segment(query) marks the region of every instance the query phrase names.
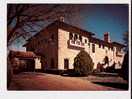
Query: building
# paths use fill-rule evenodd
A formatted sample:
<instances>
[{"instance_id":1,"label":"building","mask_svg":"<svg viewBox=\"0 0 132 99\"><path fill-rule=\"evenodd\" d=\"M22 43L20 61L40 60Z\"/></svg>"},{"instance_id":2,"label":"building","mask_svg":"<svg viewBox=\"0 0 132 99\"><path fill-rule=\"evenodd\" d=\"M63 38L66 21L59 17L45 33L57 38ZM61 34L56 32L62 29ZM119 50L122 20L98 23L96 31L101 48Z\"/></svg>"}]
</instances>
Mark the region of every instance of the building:
<instances>
[{"instance_id":1,"label":"building","mask_svg":"<svg viewBox=\"0 0 132 99\"><path fill-rule=\"evenodd\" d=\"M111 42L108 32L104 33L104 40L99 39L94 36L95 34L79 28L68 24L63 21L65 20L58 21L58 20L49 25L41 31L29 39L28 39L26 44L23 46L25 46L27 51L32 51L38 55L42 56L41 57L42 63L42 69L47 70L63 70L72 69L74 68L73 63L74 63L74 59L76 56L80 51L80 50L84 50L89 53L93 60L94 64L94 69L96 69L98 63L102 63L104 59L104 58L106 55L109 59L109 64L117 63L116 64L116 68L122 68L119 66L121 66L124 56L124 54L123 49L124 45L116 42Z\"/></svg>"},{"instance_id":2,"label":"building","mask_svg":"<svg viewBox=\"0 0 132 99\"><path fill-rule=\"evenodd\" d=\"M7 65L13 66L12 67L13 71L13 73L18 73L24 71L26 71L33 72L33 71L41 69L41 66L40 57L38 56L34 53L30 51L25 52L23 51L15 51L11 50L8 56L8 61L11 63Z\"/></svg>"}]
</instances>

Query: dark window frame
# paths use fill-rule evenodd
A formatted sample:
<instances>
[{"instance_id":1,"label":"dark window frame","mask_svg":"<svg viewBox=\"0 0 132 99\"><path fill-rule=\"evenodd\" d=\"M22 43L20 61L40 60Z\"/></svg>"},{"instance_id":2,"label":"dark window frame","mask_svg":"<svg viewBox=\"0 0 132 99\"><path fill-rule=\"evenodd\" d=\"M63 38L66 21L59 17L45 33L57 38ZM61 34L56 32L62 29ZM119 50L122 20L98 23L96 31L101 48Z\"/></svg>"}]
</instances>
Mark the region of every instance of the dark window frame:
<instances>
[{"instance_id":1,"label":"dark window frame","mask_svg":"<svg viewBox=\"0 0 132 99\"><path fill-rule=\"evenodd\" d=\"M83 36L79 35L79 39L82 43L82 37Z\"/></svg>"},{"instance_id":2,"label":"dark window frame","mask_svg":"<svg viewBox=\"0 0 132 99\"><path fill-rule=\"evenodd\" d=\"M64 58L64 69L69 69L69 59L68 58Z\"/></svg>"},{"instance_id":3,"label":"dark window frame","mask_svg":"<svg viewBox=\"0 0 132 99\"><path fill-rule=\"evenodd\" d=\"M92 44L92 53L95 53L95 44Z\"/></svg>"},{"instance_id":4,"label":"dark window frame","mask_svg":"<svg viewBox=\"0 0 132 99\"><path fill-rule=\"evenodd\" d=\"M69 36L70 41L73 37L73 33L70 32L69 35Z\"/></svg>"},{"instance_id":5,"label":"dark window frame","mask_svg":"<svg viewBox=\"0 0 132 99\"><path fill-rule=\"evenodd\" d=\"M87 43L87 39L85 39L85 43Z\"/></svg>"},{"instance_id":6,"label":"dark window frame","mask_svg":"<svg viewBox=\"0 0 132 99\"><path fill-rule=\"evenodd\" d=\"M75 42L78 38L78 35L76 33L74 36L74 37Z\"/></svg>"}]
</instances>

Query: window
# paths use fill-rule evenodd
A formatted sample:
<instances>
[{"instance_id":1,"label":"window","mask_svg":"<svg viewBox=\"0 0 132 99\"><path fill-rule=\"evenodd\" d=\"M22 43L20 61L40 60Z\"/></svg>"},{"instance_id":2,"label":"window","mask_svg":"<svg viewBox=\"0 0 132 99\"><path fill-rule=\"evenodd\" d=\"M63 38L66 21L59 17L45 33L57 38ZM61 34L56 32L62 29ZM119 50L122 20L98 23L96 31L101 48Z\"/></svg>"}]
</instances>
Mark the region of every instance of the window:
<instances>
[{"instance_id":1,"label":"window","mask_svg":"<svg viewBox=\"0 0 132 99\"><path fill-rule=\"evenodd\" d=\"M104 50L104 46L103 44L103 48Z\"/></svg>"},{"instance_id":2,"label":"window","mask_svg":"<svg viewBox=\"0 0 132 99\"><path fill-rule=\"evenodd\" d=\"M90 47L90 43L88 43L89 49Z\"/></svg>"},{"instance_id":3,"label":"window","mask_svg":"<svg viewBox=\"0 0 132 99\"><path fill-rule=\"evenodd\" d=\"M121 48L117 47L117 51L120 52L121 52Z\"/></svg>"},{"instance_id":4,"label":"window","mask_svg":"<svg viewBox=\"0 0 132 99\"><path fill-rule=\"evenodd\" d=\"M87 39L85 39L85 43L87 43Z\"/></svg>"},{"instance_id":5,"label":"window","mask_svg":"<svg viewBox=\"0 0 132 99\"><path fill-rule=\"evenodd\" d=\"M95 44L92 44L92 52L95 53Z\"/></svg>"},{"instance_id":6,"label":"window","mask_svg":"<svg viewBox=\"0 0 132 99\"><path fill-rule=\"evenodd\" d=\"M64 59L64 69L68 69L69 67L69 60L68 59Z\"/></svg>"},{"instance_id":7,"label":"window","mask_svg":"<svg viewBox=\"0 0 132 99\"><path fill-rule=\"evenodd\" d=\"M78 39L78 35L76 33L74 36L74 40L77 40Z\"/></svg>"},{"instance_id":8,"label":"window","mask_svg":"<svg viewBox=\"0 0 132 99\"><path fill-rule=\"evenodd\" d=\"M114 51L113 45L111 48L112 51Z\"/></svg>"},{"instance_id":9,"label":"window","mask_svg":"<svg viewBox=\"0 0 132 99\"><path fill-rule=\"evenodd\" d=\"M101 48L101 44L99 44L99 48Z\"/></svg>"},{"instance_id":10,"label":"window","mask_svg":"<svg viewBox=\"0 0 132 99\"><path fill-rule=\"evenodd\" d=\"M82 41L82 37L83 36L79 35L79 40Z\"/></svg>"},{"instance_id":11,"label":"window","mask_svg":"<svg viewBox=\"0 0 132 99\"><path fill-rule=\"evenodd\" d=\"M73 37L73 35L70 31L69 37L70 41Z\"/></svg>"}]
</instances>

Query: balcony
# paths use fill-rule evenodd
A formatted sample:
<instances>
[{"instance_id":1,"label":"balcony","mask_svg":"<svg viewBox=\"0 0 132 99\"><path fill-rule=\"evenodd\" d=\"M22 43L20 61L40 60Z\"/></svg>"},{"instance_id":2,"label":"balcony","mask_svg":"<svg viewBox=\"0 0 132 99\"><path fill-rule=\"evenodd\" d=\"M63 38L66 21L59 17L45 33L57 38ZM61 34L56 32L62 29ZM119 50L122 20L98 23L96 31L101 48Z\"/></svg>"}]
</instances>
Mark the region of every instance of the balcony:
<instances>
[{"instance_id":1,"label":"balcony","mask_svg":"<svg viewBox=\"0 0 132 99\"><path fill-rule=\"evenodd\" d=\"M68 40L68 46L73 47L79 48L83 48L84 50L84 43L80 42L82 41L76 40L77 41L72 40Z\"/></svg>"}]
</instances>

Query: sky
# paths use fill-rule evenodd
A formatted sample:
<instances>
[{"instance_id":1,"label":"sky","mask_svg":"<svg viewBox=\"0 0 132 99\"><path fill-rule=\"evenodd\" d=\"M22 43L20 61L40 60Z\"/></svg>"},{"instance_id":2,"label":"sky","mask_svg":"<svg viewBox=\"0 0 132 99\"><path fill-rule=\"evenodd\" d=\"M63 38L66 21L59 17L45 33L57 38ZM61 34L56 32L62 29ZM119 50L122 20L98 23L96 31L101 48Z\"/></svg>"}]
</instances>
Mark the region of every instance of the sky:
<instances>
[{"instance_id":1,"label":"sky","mask_svg":"<svg viewBox=\"0 0 132 99\"><path fill-rule=\"evenodd\" d=\"M110 32L110 37L112 41L116 41L122 43L123 43L123 33L129 30L128 27L128 6L126 5L117 5L113 4L115 5L95 5L87 6L85 10L82 11L83 14L84 12L84 19L82 23L84 23L84 25L83 25L86 30L90 31L95 33L95 36L101 39L103 39L103 33L106 32Z\"/></svg>"},{"instance_id":2,"label":"sky","mask_svg":"<svg viewBox=\"0 0 132 99\"><path fill-rule=\"evenodd\" d=\"M82 4L84 5L79 5L81 6L80 8L81 24L81 28L82 28L88 31L95 33L95 37L100 38L98 39L103 39L103 36L104 32L109 32L110 34L111 41L115 41L121 43L123 43L123 33L129 30L128 27L128 5L126 4L90 4L86 5ZM17 43L19 42L17 41L14 43L15 45L14 49L23 50L25 50L26 49L22 47L23 43L26 43L24 42ZM71 25L74 25L74 21L73 24Z\"/></svg>"}]
</instances>

